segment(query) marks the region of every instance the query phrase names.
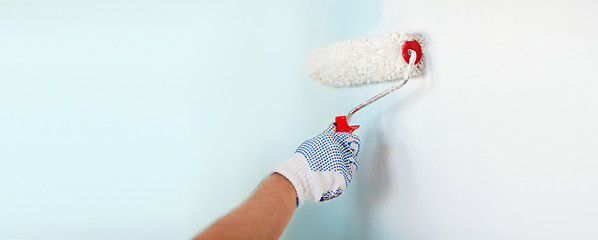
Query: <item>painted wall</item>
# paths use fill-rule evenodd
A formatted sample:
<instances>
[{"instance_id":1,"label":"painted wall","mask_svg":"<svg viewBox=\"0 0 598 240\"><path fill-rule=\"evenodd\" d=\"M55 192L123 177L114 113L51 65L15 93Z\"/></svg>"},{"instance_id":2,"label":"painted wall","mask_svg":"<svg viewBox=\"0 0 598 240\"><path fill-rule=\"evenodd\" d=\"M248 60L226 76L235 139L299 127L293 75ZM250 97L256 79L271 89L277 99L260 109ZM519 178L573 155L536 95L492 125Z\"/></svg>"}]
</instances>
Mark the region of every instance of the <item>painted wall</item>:
<instances>
[{"instance_id":1,"label":"painted wall","mask_svg":"<svg viewBox=\"0 0 598 240\"><path fill-rule=\"evenodd\" d=\"M0 238L186 239L243 200L272 168L287 160L298 144L323 129L330 120L392 84L333 90L318 86L307 78L303 69L308 51L319 45L367 35L405 29L426 33L429 43L426 53L427 74L424 78L414 79L403 89L357 114L353 121L363 126L358 132L363 142L360 167L354 182L342 197L326 204L309 203L297 211L284 236L288 239L589 239L598 238L598 176L597 130L598 84L591 68L597 64L596 3L579 1L382 1L378 3L361 1L250 1L131 1L126 3L114 1L0 1Z\"/></svg>"},{"instance_id":2,"label":"painted wall","mask_svg":"<svg viewBox=\"0 0 598 240\"><path fill-rule=\"evenodd\" d=\"M306 57L315 46L345 38L341 33L351 25L341 24L331 12L341 2L297 1L27 1L0 1L0 238L73 239L189 239L211 222L244 200L271 170L288 159L301 142L323 130L333 118L333 91L310 82L304 71ZM368 17L369 23L374 24L377 18ZM376 12L373 4L369 12Z\"/></svg>"},{"instance_id":3,"label":"painted wall","mask_svg":"<svg viewBox=\"0 0 598 240\"><path fill-rule=\"evenodd\" d=\"M431 1L382 0L380 4L380 20L369 34L400 30L410 30L426 33L429 45L425 52L427 68L426 76L412 81L403 89L376 105L363 110L355 116L354 122L365 126L358 131L364 143L359 172L346 197L328 208L335 208L325 226L348 222L342 227L325 231L331 238L347 229L355 232L352 239L598 239L598 126L598 81L594 70L598 63L597 3L588 1ZM334 110L340 114L390 85L376 85L357 89L336 90ZM309 222L309 215L294 220Z\"/></svg>"}]
</instances>

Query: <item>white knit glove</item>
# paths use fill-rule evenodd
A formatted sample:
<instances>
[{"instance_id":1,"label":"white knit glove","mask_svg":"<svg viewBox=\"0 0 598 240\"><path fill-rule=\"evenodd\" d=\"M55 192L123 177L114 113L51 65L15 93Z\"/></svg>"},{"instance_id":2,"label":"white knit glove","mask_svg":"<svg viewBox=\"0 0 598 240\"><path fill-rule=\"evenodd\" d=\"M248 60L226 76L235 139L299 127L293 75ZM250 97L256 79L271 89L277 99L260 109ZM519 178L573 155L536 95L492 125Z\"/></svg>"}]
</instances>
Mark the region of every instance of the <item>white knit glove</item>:
<instances>
[{"instance_id":1,"label":"white knit glove","mask_svg":"<svg viewBox=\"0 0 598 240\"><path fill-rule=\"evenodd\" d=\"M343 132L336 133L336 126L333 122L326 130L317 136L302 143L296 151L292 158L274 171L286 177L294 185L297 195L297 207L303 205L305 198L316 202L322 202L333 199L341 195L351 181L353 172L358 168L357 156L359 152L360 142L359 137L351 133Z\"/></svg>"}]
</instances>

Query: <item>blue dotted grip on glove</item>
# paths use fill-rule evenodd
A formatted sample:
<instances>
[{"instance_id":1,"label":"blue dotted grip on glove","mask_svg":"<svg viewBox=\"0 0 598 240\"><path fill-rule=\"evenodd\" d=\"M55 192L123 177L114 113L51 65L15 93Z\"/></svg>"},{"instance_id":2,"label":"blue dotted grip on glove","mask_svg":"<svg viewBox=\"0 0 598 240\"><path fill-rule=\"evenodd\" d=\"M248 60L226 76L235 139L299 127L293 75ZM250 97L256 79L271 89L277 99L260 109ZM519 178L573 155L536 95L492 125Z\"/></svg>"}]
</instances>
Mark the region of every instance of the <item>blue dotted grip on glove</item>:
<instances>
[{"instance_id":1,"label":"blue dotted grip on glove","mask_svg":"<svg viewBox=\"0 0 598 240\"><path fill-rule=\"evenodd\" d=\"M357 156L359 152L360 141L357 135L347 132L334 132L336 125L333 123L323 132L317 136L304 142L295 152L304 155L311 170L315 172L330 171L337 172L343 175L346 187L351 181L353 172L358 168ZM321 202L336 198L342 194L343 190L339 187L338 189L324 192L320 200Z\"/></svg>"}]
</instances>

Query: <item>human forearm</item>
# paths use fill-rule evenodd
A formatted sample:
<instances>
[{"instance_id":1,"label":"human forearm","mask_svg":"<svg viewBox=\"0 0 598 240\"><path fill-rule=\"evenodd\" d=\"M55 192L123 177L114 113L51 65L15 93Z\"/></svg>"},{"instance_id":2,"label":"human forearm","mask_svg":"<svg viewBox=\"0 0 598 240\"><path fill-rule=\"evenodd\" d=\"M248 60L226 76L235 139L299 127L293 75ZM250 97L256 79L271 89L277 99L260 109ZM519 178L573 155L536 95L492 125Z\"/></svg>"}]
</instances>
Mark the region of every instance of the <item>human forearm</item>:
<instances>
[{"instance_id":1,"label":"human forearm","mask_svg":"<svg viewBox=\"0 0 598 240\"><path fill-rule=\"evenodd\" d=\"M279 174L275 173L265 179L250 198L239 207L217 221L201 233L194 239L278 239L294 213L296 206L296 193L294 187L286 178Z\"/></svg>"},{"instance_id":2,"label":"human forearm","mask_svg":"<svg viewBox=\"0 0 598 240\"><path fill-rule=\"evenodd\" d=\"M358 167L357 156L359 152L360 141L357 136L349 132L336 132L336 125L333 123L325 130L314 138L309 139L300 145L290 159L284 164L273 170L273 174L263 181L251 197L240 206L214 223L194 239L278 239L291 218L296 208L300 207L307 200L318 202L324 202L336 198L342 194L352 179L353 173Z\"/></svg>"}]
</instances>

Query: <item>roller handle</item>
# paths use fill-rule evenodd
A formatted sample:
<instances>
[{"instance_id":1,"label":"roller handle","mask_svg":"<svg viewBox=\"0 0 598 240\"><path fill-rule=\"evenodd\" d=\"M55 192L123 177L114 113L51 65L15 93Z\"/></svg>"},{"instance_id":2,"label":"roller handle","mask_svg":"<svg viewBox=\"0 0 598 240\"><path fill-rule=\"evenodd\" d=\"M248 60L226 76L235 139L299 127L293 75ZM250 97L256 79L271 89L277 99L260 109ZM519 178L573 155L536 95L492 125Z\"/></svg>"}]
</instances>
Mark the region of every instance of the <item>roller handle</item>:
<instances>
[{"instance_id":1,"label":"roller handle","mask_svg":"<svg viewBox=\"0 0 598 240\"><path fill-rule=\"evenodd\" d=\"M360 127L361 126L357 125L349 126L347 122L346 116L338 116L335 118L335 122L337 126L337 128L336 132L346 132L351 133Z\"/></svg>"}]
</instances>

